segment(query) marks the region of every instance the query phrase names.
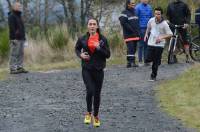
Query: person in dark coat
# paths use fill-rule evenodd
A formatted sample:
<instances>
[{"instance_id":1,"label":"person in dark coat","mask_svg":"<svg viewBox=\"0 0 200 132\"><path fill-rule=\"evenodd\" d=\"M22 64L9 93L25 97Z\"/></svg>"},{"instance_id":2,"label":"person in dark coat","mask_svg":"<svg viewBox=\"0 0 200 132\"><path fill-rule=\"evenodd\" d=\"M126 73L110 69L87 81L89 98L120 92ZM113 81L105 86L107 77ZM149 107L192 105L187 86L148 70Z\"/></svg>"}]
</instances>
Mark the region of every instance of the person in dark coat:
<instances>
[{"instance_id":1,"label":"person in dark coat","mask_svg":"<svg viewBox=\"0 0 200 132\"><path fill-rule=\"evenodd\" d=\"M104 76L104 69L106 66L106 59L110 57L110 50L107 39L100 33L98 21L94 18L90 18L87 24L88 28L88 32L86 34L79 38L77 42L76 41L75 51L78 57L81 58L82 64L82 75L84 83L86 87L86 96L87 108L87 112L85 116L84 123L88 124L92 123L91 122L92 116L93 118L93 124L96 128L100 126L100 121L98 116L100 103L101 90L102 88ZM93 104L93 117L92 115L92 103Z\"/></svg>"},{"instance_id":2,"label":"person in dark coat","mask_svg":"<svg viewBox=\"0 0 200 132\"><path fill-rule=\"evenodd\" d=\"M24 44L26 39L25 36L25 29L23 21L21 17L22 12L21 11L21 5L19 2L15 2L14 4L11 12L9 12L8 20L9 30L10 48L10 58L9 62L10 74L27 73L28 71L23 68L24 50Z\"/></svg>"},{"instance_id":3,"label":"person in dark coat","mask_svg":"<svg viewBox=\"0 0 200 132\"><path fill-rule=\"evenodd\" d=\"M166 16L167 16L170 22L171 23L175 25L184 25L184 27L183 28L179 28L178 31L180 34L183 40L183 44L186 56L186 63L188 63L190 62L189 53L189 43L187 37L187 29L190 23L191 17L191 13L189 8L187 4L180 0L175 0L169 4L167 8L167 12ZM171 28L171 29L174 33L174 28L172 27ZM177 61L176 55L175 57L174 55L174 59Z\"/></svg>"},{"instance_id":4,"label":"person in dark coat","mask_svg":"<svg viewBox=\"0 0 200 132\"><path fill-rule=\"evenodd\" d=\"M127 68L133 67L137 67L135 60L135 55L137 47L137 42L138 42L140 38L139 37L140 32L139 27L139 22L138 18L133 10L133 9L135 5L135 0L127 0L126 2L126 6L124 12L123 10L119 18L120 23L123 29L123 32L124 40L127 46Z\"/></svg>"}]
</instances>

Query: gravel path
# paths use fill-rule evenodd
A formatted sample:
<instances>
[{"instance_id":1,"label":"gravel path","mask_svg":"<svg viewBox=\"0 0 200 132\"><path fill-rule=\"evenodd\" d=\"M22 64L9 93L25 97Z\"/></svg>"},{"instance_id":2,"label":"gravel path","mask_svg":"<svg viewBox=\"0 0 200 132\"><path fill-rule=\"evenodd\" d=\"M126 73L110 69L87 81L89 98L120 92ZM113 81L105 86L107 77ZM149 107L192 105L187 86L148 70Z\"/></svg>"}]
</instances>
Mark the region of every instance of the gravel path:
<instances>
[{"instance_id":1,"label":"gravel path","mask_svg":"<svg viewBox=\"0 0 200 132\"><path fill-rule=\"evenodd\" d=\"M172 79L187 69L191 65L181 64L177 64L173 65L162 65L159 70L158 81L154 82L148 82L151 67L142 67L135 69L127 69L122 66L115 66L107 68L105 72L105 79L102 91L102 99L100 111L100 117L102 124L100 128L95 128L91 125L84 125L83 122L84 114L86 109L85 94L85 88L82 81L80 69L70 69L62 71L50 72L46 73L36 72L27 74L15 75L10 76L8 80L0 82L0 132L195 132L195 130L184 127L179 121L168 116L160 110L158 102L156 102L154 88L161 80Z\"/></svg>"}]
</instances>

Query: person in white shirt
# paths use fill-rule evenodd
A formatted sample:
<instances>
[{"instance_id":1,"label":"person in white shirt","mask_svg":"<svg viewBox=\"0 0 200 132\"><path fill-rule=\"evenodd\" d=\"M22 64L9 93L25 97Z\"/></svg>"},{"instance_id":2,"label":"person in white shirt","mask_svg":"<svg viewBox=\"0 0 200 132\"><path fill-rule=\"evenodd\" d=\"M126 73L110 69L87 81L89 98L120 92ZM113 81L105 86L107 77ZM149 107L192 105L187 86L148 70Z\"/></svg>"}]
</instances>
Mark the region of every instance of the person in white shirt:
<instances>
[{"instance_id":1,"label":"person in white shirt","mask_svg":"<svg viewBox=\"0 0 200 132\"><path fill-rule=\"evenodd\" d=\"M146 33L144 39L144 41L148 41L148 46L146 62L152 62L152 72L150 77L150 81L155 81L156 79L158 68L158 67L161 63L162 54L166 41L166 39L171 37L173 34L169 27L168 23L163 19L162 15L163 11L161 7L156 7L154 13L155 17L152 18L148 21Z\"/></svg>"}]
</instances>

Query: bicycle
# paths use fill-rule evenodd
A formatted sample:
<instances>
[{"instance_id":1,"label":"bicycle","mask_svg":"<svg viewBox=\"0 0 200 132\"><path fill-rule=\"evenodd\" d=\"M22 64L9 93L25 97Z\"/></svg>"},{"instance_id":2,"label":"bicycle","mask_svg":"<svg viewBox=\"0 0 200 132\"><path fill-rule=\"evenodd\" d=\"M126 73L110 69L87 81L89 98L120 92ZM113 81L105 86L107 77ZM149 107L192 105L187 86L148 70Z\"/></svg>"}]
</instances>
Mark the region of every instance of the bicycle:
<instances>
[{"instance_id":1,"label":"bicycle","mask_svg":"<svg viewBox=\"0 0 200 132\"><path fill-rule=\"evenodd\" d=\"M191 40L190 51L190 55L193 60L196 61L200 62L200 26L198 29L198 35L194 36ZM193 24L196 25L198 24Z\"/></svg>"},{"instance_id":2,"label":"bicycle","mask_svg":"<svg viewBox=\"0 0 200 132\"><path fill-rule=\"evenodd\" d=\"M174 31L173 35L170 40L168 50L168 64L172 64L177 62L176 56L177 54L177 50L181 53L179 54L185 53L185 50L183 46L183 41L179 32L178 31L179 28L183 28L185 26L183 25L176 25L169 23L170 26L174 27L175 31ZM200 63L200 35L196 36L193 38L192 39L190 34L188 34L188 38L189 46L189 54L192 59L192 60L197 61L199 61Z\"/></svg>"}]
</instances>

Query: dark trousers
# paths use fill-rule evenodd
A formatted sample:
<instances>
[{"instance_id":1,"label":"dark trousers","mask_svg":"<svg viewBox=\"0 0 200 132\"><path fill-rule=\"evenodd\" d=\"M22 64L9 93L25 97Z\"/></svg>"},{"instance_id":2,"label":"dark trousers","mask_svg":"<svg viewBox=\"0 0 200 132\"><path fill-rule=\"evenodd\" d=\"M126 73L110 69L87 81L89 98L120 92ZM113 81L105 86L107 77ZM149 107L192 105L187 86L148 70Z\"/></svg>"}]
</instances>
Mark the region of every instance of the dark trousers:
<instances>
[{"instance_id":1,"label":"dark trousers","mask_svg":"<svg viewBox=\"0 0 200 132\"><path fill-rule=\"evenodd\" d=\"M83 67L82 71L82 75L84 83L86 87L86 93L87 91L86 95L87 109L88 112L92 112L92 104L93 102L94 116L98 116L99 109L100 103L100 96L103 82L104 76L104 71L102 70L92 70L84 69Z\"/></svg>"},{"instance_id":2,"label":"dark trousers","mask_svg":"<svg viewBox=\"0 0 200 132\"><path fill-rule=\"evenodd\" d=\"M11 40L10 45L10 57L9 64L10 70L18 70L16 69L21 68L23 67L24 51L24 42L26 41L22 40Z\"/></svg>"},{"instance_id":3,"label":"dark trousers","mask_svg":"<svg viewBox=\"0 0 200 132\"><path fill-rule=\"evenodd\" d=\"M144 42L144 37L146 32L146 28L142 29L141 30L140 37L143 38L139 41L138 48L138 56L139 62L143 62L143 58L145 62L147 55L147 44L148 43Z\"/></svg>"},{"instance_id":4,"label":"dark trousers","mask_svg":"<svg viewBox=\"0 0 200 132\"><path fill-rule=\"evenodd\" d=\"M127 43L126 41L127 49L127 62L130 63L135 63L135 55L137 47L137 41L128 41Z\"/></svg>"},{"instance_id":5,"label":"dark trousers","mask_svg":"<svg viewBox=\"0 0 200 132\"><path fill-rule=\"evenodd\" d=\"M162 54L163 50L163 48L161 47L148 46L147 51L148 49L147 53L147 57L146 62L153 62L152 67L152 72L151 77L155 78L157 75L158 67L161 63Z\"/></svg>"}]
</instances>

